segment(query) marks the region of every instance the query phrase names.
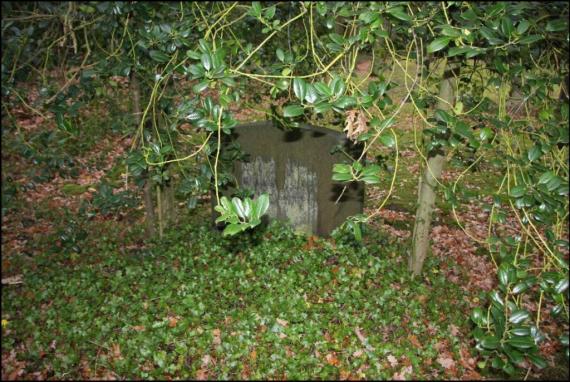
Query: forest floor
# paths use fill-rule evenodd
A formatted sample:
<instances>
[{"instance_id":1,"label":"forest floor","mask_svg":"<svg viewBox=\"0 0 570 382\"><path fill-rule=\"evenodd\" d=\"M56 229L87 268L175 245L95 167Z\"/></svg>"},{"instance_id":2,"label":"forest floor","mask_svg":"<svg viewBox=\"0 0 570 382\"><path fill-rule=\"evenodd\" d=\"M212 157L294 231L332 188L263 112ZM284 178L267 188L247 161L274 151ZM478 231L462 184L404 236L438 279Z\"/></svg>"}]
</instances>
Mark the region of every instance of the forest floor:
<instances>
[{"instance_id":1,"label":"forest floor","mask_svg":"<svg viewBox=\"0 0 570 382\"><path fill-rule=\"evenodd\" d=\"M125 176L125 156L131 143L125 128L129 121L112 121L104 104L85 121L77 135L57 130L53 119L37 116L23 108L14 109L2 124L2 379L320 379L493 379L497 378L568 379L568 365L555 340L567 327L547 318L542 329L547 336L540 349L550 366L541 371L528 364L513 376L498 374L485 365L474 348L469 317L472 308L487 302L486 292L496 285L495 269L484 247L474 240L486 237L489 198L480 197L493 190L499 170L484 162L462 183L462 203L457 212L460 226L446 202L438 202L432 230L432 245L422 278L412 279L407 269L420 160L414 150L400 151L397 191L367 230L360 245L340 235L325 239L299 234L280 224L272 224L236 238L223 238L206 223L210 221L210 201L205 197L192 212L181 206L178 222L169 225L162 240L146 238L140 191ZM380 186L367 188L365 210L370 212L386 197L391 179L386 178ZM403 148L414 140L412 116L396 125ZM443 181L455 179L459 171L451 165L443 173ZM499 229L505 234L515 234L509 217ZM260 117L254 111L242 114L242 120Z\"/></svg>"}]
</instances>

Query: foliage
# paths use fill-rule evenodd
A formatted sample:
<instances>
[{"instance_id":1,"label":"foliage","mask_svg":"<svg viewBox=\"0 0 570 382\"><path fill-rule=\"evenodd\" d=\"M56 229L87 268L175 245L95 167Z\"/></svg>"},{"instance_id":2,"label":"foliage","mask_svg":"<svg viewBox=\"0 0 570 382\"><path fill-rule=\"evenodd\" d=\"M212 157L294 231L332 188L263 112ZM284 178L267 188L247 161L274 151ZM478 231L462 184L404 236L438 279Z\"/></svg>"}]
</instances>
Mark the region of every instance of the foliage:
<instances>
[{"instance_id":1,"label":"foliage","mask_svg":"<svg viewBox=\"0 0 570 382\"><path fill-rule=\"evenodd\" d=\"M314 243L317 247L306 251L307 239L278 224L272 224L264 231L254 231L256 245L245 235L224 239L209 226L193 223L167 231L163 240L146 247L136 247L125 252L124 244L140 242L139 232L121 239L112 237L113 225L89 225L86 229L98 228L97 235L91 235L83 245L85 255L73 258L61 251L45 252L36 260L42 267L27 269L21 286L2 287L2 318L8 322L3 331L2 350L8 352L26 341L31 344L22 355L32 370L53 378L168 378L195 379L205 375L213 379L263 379L278 377L311 379L316 377L334 379L351 374L352 378L389 379L409 362L418 378L446 371L440 366L426 366L425 359L436 361L444 346L452 358L459 357L459 343L450 330L453 325L463 332L469 330L463 291L448 284L443 275L430 272L427 277L431 286L410 278L401 256L402 247L388 242L384 236L370 236L367 247L337 246L318 238ZM404 316L411 325L404 327L400 324ZM437 269L437 262L429 262L429 269ZM403 298L420 297L403 304ZM354 330L364 336L364 344Z\"/></svg>"},{"instance_id":2,"label":"foliage","mask_svg":"<svg viewBox=\"0 0 570 382\"><path fill-rule=\"evenodd\" d=\"M269 196L266 194L261 194L255 201L247 197L242 201L240 198L235 197L230 200L224 196L221 197L220 202L214 209L221 214L216 220L216 223L223 222L228 223L222 234L231 236L247 229L255 227L261 223L261 218L266 212L269 206Z\"/></svg>"},{"instance_id":3,"label":"foliage","mask_svg":"<svg viewBox=\"0 0 570 382\"><path fill-rule=\"evenodd\" d=\"M122 210L123 211L127 210L136 206L138 202L133 196L131 192L123 190L124 191L115 190L111 185L106 182L101 182L97 187L96 191L93 196L91 203L91 205L97 213L104 215L113 213L117 213Z\"/></svg>"},{"instance_id":4,"label":"foliage","mask_svg":"<svg viewBox=\"0 0 570 382\"><path fill-rule=\"evenodd\" d=\"M370 215L349 219L345 225L360 240L362 226L376 217L394 193L398 177L399 129L403 124L403 110L408 107L421 123L413 122L414 140L410 148L418 152L422 166L427 155L436 151L460 164L467 157L472 157L452 184L438 181L455 217L461 202L461 182L480 161L493 161L505 170L491 197L488 235L483 241L487 254L496 266L498 285L489 295L489 305L473 312L477 345L491 365L511 374L525 357L539 367L544 366L536 353L541 340L540 327L545 307L551 305L556 321L568 321L568 107L553 91L568 75L568 3L547 2L538 7L530 3L429 2L425 3L381 2L193 3L104 2L98 3L2 3L2 107L6 114L16 105L55 124L55 129L24 138L16 149L37 165L36 181L46 181L58 174L75 175L73 153L61 149L70 142L82 146L80 110L90 101L108 99L107 88L118 86L118 80L137 79L141 84L142 115L132 135L132 151L127 163L140 184L147 176L161 187L172 181L177 173L184 179L181 191L192 206L197 195L213 190L228 235L256 226L267 207L266 199L253 200L220 198L219 188L232 183L231 167L241 154L232 144L232 129L238 124L235 115L255 81L275 103L270 116L291 129L301 122L323 117L343 122L349 138L364 144L363 154L333 167L333 180L341 182L361 181L374 186L391 177L385 197ZM437 86L446 72L442 67L452 67L457 83L457 100L447 111L437 109ZM124 203L102 188L94 201L100 209L109 211ZM495 226L512 216L520 234L513 237L495 232ZM357 62L364 52L373 55L369 73L356 73ZM380 156L369 159L373 150L382 150L395 165L390 172ZM41 91L32 103L23 84L34 82ZM509 94L520 93L521 102L507 109ZM396 69L404 72L403 82L395 83L391 78ZM192 160L199 170L187 171L182 163ZM567 336L560 341L567 348ZM524 304L531 299L532 310Z\"/></svg>"}]
</instances>

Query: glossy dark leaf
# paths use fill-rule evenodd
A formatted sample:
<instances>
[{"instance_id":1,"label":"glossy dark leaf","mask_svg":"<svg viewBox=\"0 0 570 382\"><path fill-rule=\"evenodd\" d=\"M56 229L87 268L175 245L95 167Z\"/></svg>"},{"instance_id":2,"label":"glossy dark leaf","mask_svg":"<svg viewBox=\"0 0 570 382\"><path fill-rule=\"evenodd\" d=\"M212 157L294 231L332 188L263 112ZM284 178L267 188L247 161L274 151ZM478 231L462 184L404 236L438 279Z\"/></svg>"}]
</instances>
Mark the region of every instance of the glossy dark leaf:
<instances>
[{"instance_id":1,"label":"glossy dark leaf","mask_svg":"<svg viewBox=\"0 0 570 382\"><path fill-rule=\"evenodd\" d=\"M290 105L285 107L284 106L283 113L284 117L295 117L303 114L304 112L304 108L300 105Z\"/></svg>"},{"instance_id":2,"label":"glossy dark leaf","mask_svg":"<svg viewBox=\"0 0 570 382\"><path fill-rule=\"evenodd\" d=\"M442 37L439 37L434 40L428 45L427 50L428 53L433 53L439 51L443 49L448 45L451 40L451 38L446 36Z\"/></svg>"}]
</instances>

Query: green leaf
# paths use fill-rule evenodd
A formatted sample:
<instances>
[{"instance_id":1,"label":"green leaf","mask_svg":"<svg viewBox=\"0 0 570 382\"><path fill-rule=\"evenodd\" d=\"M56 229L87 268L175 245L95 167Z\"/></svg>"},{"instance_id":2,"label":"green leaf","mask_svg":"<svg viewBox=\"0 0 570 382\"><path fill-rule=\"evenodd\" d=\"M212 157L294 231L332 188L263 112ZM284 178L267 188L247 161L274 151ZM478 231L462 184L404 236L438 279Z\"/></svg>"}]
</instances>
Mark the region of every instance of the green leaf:
<instances>
[{"instance_id":1,"label":"green leaf","mask_svg":"<svg viewBox=\"0 0 570 382\"><path fill-rule=\"evenodd\" d=\"M251 14L255 17L257 17L261 16L262 8L260 2L252 2L251 10Z\"/></svg>"},{"instance_id":2,"label":"green leaf","mask_svg":"<svg viewBox=\"0 0 570 382\"><path fill-rule=\"evenodd\" d=\"M513 375L515 371L514 367L510 362L506 362L502 369L503 371L509 375Z\"/></svg>"},{"instance_id":3,"label":"green leaf","mask_svg":"<svg viewBox=\"0 0 570 382\"><path fill-rule=\"evenodd\" d=\"M441 50L445 48L449 43L451 39L450 37L444 36L445 37L441 37L437 38L430 43L427 48L427 52L429 53L433 53Z\"/></svg>"},{"instance_id":4,"label":"green leaf","mask_svg":"<svg viewBox=\"0 0 570 382\"><path fill-rule=\"evenodd\" d=\"M333 167L333 172L337 173L350 174L351 172L351 166L347 164L334 164Z\"/></svg>"},{"instance_id":5,"label":"green leaf","mask_svg":"<svg viewBox=\"0 0 570 382\"><path fill-rule=\"evenodd\" d=\"M518 336L514 337L511 337L505 342L512 346L521 349L527 349L532 348L536 346L533 338L529 336Z\"/></svg>"},{"instance_id":6,"label":"green leaf","mask_svg":"<svg viewBox=\"0 0 570 382\"><path fill-rule=\"evenodd\" d=\"M324 102L322 103L316 104L314 107L314 112L317 113L321 113L321 114L331 109L332 107L332 105L326 102Z\"/></svg>"},{"instance_id":7,"label":"green leaf","mask_svg":"<svg viewBox=\"0 0 570 382\"><path fill-rule=\"evenodd\" d=\"M521 35L525 33L528 29L530 25L528 21L524 19L520 21L519 22L516 29L517 33Z\"/></svg>"},{"instance_id":8,"label":"green leaf","mask_svg":"<svg viewBox=\"0 0 570 382\"><path fill-rule=\"evenodd\" d=\"M437 119L446 123L449 124L452 122L453 122L453 117L445 111L440 109L439 109L435 111L435 115Z\"/></svg>"},{"instance_id":9,"label":"green leaf","mask_svg":"<svg viewBox=\"0 0 570 382\"><path fill-rule=\"evenodd\" d=\"M517 310L513 312L512 313L510 317L508 321L514 324L518 324L521 323L527 319L531 315L525 310Z\"/></svg>"},{"instance_id":10,"label":"green leaf","mask_svg":"<svg viewBox=\"0 0 570 382\"><path fill-rule=\"evenodd\" d=\"M513 294L518 294L528 289L528 285L524 282L522 282L515 285L512 290Z\"/></svg>"},{"instance_id":11,"label":"green leaf","mask_svg":"<svg viewBox=\"0 0 570 382\"><path fill-rule=\"evenodd\" d=\"M445 36L454 38L461 37L462 33L460 29L455 28L450 25L446 24L444 24L436 26L436 28L440 29L442 35Z\"/></svg>"},{"instance_id":12,"label":"green leaf","mask_svg":"<svg viewBox=\"0 0 570 382\"><path fill-rule=\"evenodd\" d=\"M500 268L498 272L498 277L501 285L506 286L507 286L509 281L508 278L508 270L503 266L506 264L501 264Z\"/></svg>"},{"instance_id":13,"label":"green leaf","mask_svg":"<svg viewBox=\"0 0 570 382\"><path fill-rule=\"evenodd\" d=\"M155 61L162 63L169 61L169 57L164 53L162 51L154 50L150 50L149 53L150 57Z\"/></svg>"},{"instance_id":14,"label":"green leaf","mask_svg":"<svg viewBox=\"0 0 570 382\"><path fill-rule=\"evenodd\" d=\"M568 289L569 284L569 280L570 279L566 278L561 280L556 284L555 288L555 292L558 293L562 293L567 289Z\"/></svg>"},{"instance_id":15,"label":"green leaf","mask_svg":"<svg viewBox=\"0 0 570 382\"><path fill-rule=\"evenodd\" d=\"M406 12L403 8L398 6L398 7L391 8L385 11L396 18L401 20L404 21L411 21L412 19Z\"/></svg>"},{"instance_id":16,"label":"green leaf","mask_svg":"<svg viewBox=\"0 0 570 382\"><path fill-rule=\"evenodd\" d=\"M295 117L303 114L304 112L304 108L300 105L295 104L287 106L283 109L283 113L284 117Z\"/></svg>"},{"instance_id":17,"label":"green leaf","mask_svg":"<svg viewBox=\"0 0 570 382\"><path fill-rule=\"evenodd\" d=\"M231 203L227 197L226 196L222 196L221 200L220 198L220 203L224 209L224 210L228 211L232 211Z\"/></svg>"},{"instance_id":18,"label":"green leaf","mask_svg":"<svg viewBox=\"0 0 570 382\"><path fill-rule=\"evenodd\" d=\"M509 358L513 363L517 365L521 363L524 359L524 358L523 354L519 351L509 347L503 347L503 349Z\"/></svg>"},{"instance_id":19,"label":"green leaf","mask_svg":"<svg viewBox=\"0 0 570 382\"><path fill-rule=\"evenodd\" d=\"M289 86L290 81L287 79L281 79L277 81L275 85L278 89L283 90L287 89Z\"/></svg>"},{"instance_id":20,"label":"green leaf","mask_svg":"<svg viewBox=\"0 0 570 382\"><path fill-rule=\"evenodd\" d=\"M317 92L315 88L312 84L307 84L306 91L305 99L308 103L312 104L317 100L318 96Z\"/></svg>"},{"instance_id":21,"label":"green leaf","mask_svg":"<svg viewBox=\"0 0 570 382\"><path fill-rule=\"evenodd\" d=\"M556 20L552 20L547 23L546 30L548 32L555 32L568 30L568 23L567 19L558 19Z\"/></svg>"},{"instance_id":22,"label":"green leaf","mask_svg":"<svg viewBox=\"0 0 570 382\"><path fill-rule=\"evenodd\" d=\"M463 46L465 47L452 47L448 49L448 54L446 56L451 57L464 54L468 55L472 57L481 53L482 53L482 50L478 48L472 47L467 47Z\"/></svg>"},{"instance_id":23,"label":"green leaf","mask_svg":"<svg viewBox=\"0 0 570 382\"><path fill-rule=\"evenodd\" d=\"M274 5L268 8L264 11L264 15L266 19L270 20L274 17L276 10L276 6Z\"/></svg>"},{"instance_id":24,"label":"green leaf","mask_svg":"<svg viewBox=\"0 0 570 382\"><path fill-rule=\"evenodd\" d=\"M483 323L483 313L481 308L477 307L476 307L471 314L471 319L475 324L479 325Z\"/></svg>"},{"instance_id":25,"label":"green leaf","mask_svg":"<svg viewBox=\"0 0 570 382\"><path fill-rule=\"evenodd\" d=\"M206 71L209 71L212 66L212 63L210 55L208 53L204 53L201 57L201 61L202 65Z\"/></svg>"},{"instance_id":26,"label":"green leaf","mask_svg":"<svg viewBox=\"0 0 570 382\"><path fill-rule=\"evenodd\" d=\"M210 49L207 42L203 39L200 39L199 41L200 49L203 53L210 52Z\"/></svg>"},{"instance_id":27,"label":"green leaf","mask_svg":"<svg viewBox=\"0 0 570 382\"><path fill-rule=\"evenodd\" d=\"M552 180L556 175L551 171L546 171L539 179L539 184L545 184Z\"/></svg>"},{"instance_id":28,"label":"green leaf","mask_svg":"<svg viewBox=\"0 0 570 382\"><path fill-rule=\"evenodd\" d=\"M493 130L492 130L488 127L486 127L482 129L481 130L479 133L479 139L480 137L482 141L486 140L492 137L493 135Z\"/></svg>"},{"instance_id":29,"label":"green leaf","mask_svg":"<svg viewBox=\"0 0 570 382\"><path fill-rule=\"evenodd\" d=\"M529 359L537 368L542 369L543 369L548 366L547 362L541 357L537 355L528 353L527 356Z\"/></svg>"},{"instance_id":30,"label":"green leaf","mask_svg":"<svg viewBox=\"0 0 570 382\"><path fill-rule=\"evenodd\" d=\"M533 35L526 36L522 38L518 41L518 42L522 44L530 44L541 40L544 38L540 35L535 34Z\"/></svg>"},{"instance_id":31,"label":"green leaf","mask_svg":"<svg viewBox=\"0 0 570 382\"><path fill-rule=\"evenodd\" d=\"M205 72L204 68L200 65L197 65L193 64L194 65L190 65L188 69L191 74L196 78L199 78L204 76Z\"/></svg>"},{"instance_id":32,"label":"green leaf","mask_svg":"<svg viewBox=\"0 0 570 382\"><path fill-rule=\"evenodd\" d=\"M487 349L495 349L499 347L500 341L494 336L485 336L480 342L481 346Z\"/></svg>"},{"instance_id":33,"label":"green leaf","mask_svg":"<svg viewBox=\"0 0 570 382\"><path fill-rule=\"evenodd\" d=\"M258 197L258 198L255 203L255 214L256 218L260 218L267 212L269 205L269 198L268 194L263 194Z\"/></svg>"},{"instance_id":34,"label":"green leaf","mask_svg":"<svg viewBox=\"0 0 570 382\"><path fill-rule=\"evenodd\" d=\"M380 180L378 176L376 175L366 175L368 176L364 176L359 179L360 180L368 184L376 184L380 183Z\"/></svg>"},{"instance_id":35,"label":"green leaf","mask_svg":"<svg viewBox=\"0 0 570 382\"><path fill-rule=\"evenodd\" d=\"M505 16L501 18L500 27L501 31L506 37L510 37L512 35L513 29L513 24L511 19L509 16Z\"/></svg>"},{"instance_id":36,"label":"green leaf","mask_svg":"<svg viewBox=\"0 0 570 382\"><path fill-rule=\"evenodd\" d=\"M385 129L389 128L395 123L395 119L393 115L392 117L382 120L377 128L378 131L382 131Z\"/></svg>"},{"instance_id":37,"label":"green leaf","mask_svg":"<svg viewBox=\"0 0 570 382\"><path fill-rule=\"evenodd\" d=\"M557 188L562 184L562 181L560 177L556 176L554 176L546 183L547 189L551 192Z\"/></svg>"},{"instance_id":38,"label":"green leaf","mask_svg":"<svg viewBox=\"0 0 570 382\"><path fill-rule=\"evenodd\" d=\"M494 357L494 358L491 363L491 366L496 369L501 369L504 365L505 364L503 360L499 357Z\"/></svg>"},{"instance_id":39,"label":"green leaf","mask_svg":"<svg viewBox=\"0 0 570 382\"><path fill-rule=\"evenodd\" d=\"M518 336L529 336L530 334L530 329L527 327L520 327L518 328L513 328L512 333L513 335Z\"/></svg>"},{"instance_id":40,"label":"green leaf","mask_svg":"<svg viewBox=\"0 0 570 382\"><path fill-rule=\"evenodd\" d=\"M393 135L390 133L385 133L380 136L380 141L385 145L390 148L394 147L396 143L396 142Z\"/></svg>"},{"instance_id":41,"label":"green leaf","mask_svg":"<svg viewBox=\"0 0 570 382\"><path fill-rule=\"evenodd\" d=\"M343 95L346 89L346 86L341 78L337 77L335 77L331 82L329 85L330 89L332 89L332 92L337 98Z\"/></svg>"},{"instance_id":42,"label":"green leaf","mask_svg":"<svg viewBox=\"0 0 570 382\"><path fill-rule=\"evenodd\" d=\"M498 291L496 290L495 290L491 292L490 293L491 300L501 306L505 305Z\"/></svg>"},{"instance_id":43,"label":"green leaf","mask_svg":"<svg viewBox=\"0 0 570 382\"><path fill-rule=\"evenodd\" d=\"M225 228L222 234L224 236L232 236L246 229L247 229L247 225L241 224L230 224L225 227Z\"/></svg>"},{"instance_id":44,"label":"green leaf","mask_svg":"<svg viewBox=\"0 0 570 382\"><path fill-rule=\"evenodd\" d=\"M195 84L192 88L195 93L199 93L201 92L208 87L209 81L202 81L202 82Z\"/></svg>"},{"instance_id":45,"label":"green leaf","mask_svg":"<svg viewBox=\"0 0 570 382\"><path fill-rule=\"evenodd\" d=\"M488 41L490 45L496 45L504 43L503 39L499 39L492 29L491 29L484 26L479 29L479 33Z\"/></svg>"},{"instance_id":46,"label":"green leaf","mask_svg":"<svg viewBox=\"0 0 570 382\"><path fill-rule=\"evenodd\" d=\"M343 37L336 33L332 33L330 34L329 35L330 39L335 43L342 46L345 42L345 40Z\"/></svg>"},{"instance_id":47,"label":"green leaf","mask_svg":"<svg viewBox=\"0 0 570 382\"><path fill-rule=\"evenodd\" d=\"M278 59L282 62L284 62L285 56L283 50L279 48L277 48L276 53Z\"/></svg>"},{"instance_id":48,"label":"green leaf","mask_svg":"<svg viewBox=\"0 0 570 382\"><path fill-rule=\"evenodd\" d=\"M235 197L233 198L232 199L232 203L236 210L238 215L243 219L245 219L248 217L245 210L244 206L240 198Z\"/></svg>"},{"instance_id":49,"label":"green leaf","mask_svg":"<svg viewBox=\"0 0 570 382\"><path fill-rule=\"evenodd\" d=\"M344 181L349 181L353 179L353 177L351 174L339 173L334 173L332 177L332 180L337 181L346 182Z\"/></svg>"},{"instance_id":50,"label":"green leaf","mask_svg":"<svg viewBox=\"0 0 570 382\"><path fill-rule=\"evenodd\" d=\"M375 12L361 12L359 16L359 20L361 20L366 24L371 24L371 23L379 18L379 13Z\"/></svg>"},{"instance_id":51,"label":"green leaf","mask_svg":"<svg viewBox=\"0 0 570 382\"><path fill-rule=\"evenodd\" d=\"M519 198L525 195L526 191L526 187L523 185L519 185L515 187L514 187L510 190L510 194L512 197Z\"/></svg>"},{"instance_id":52,"label":"green leaf","mask_svg":"<svg viewBox=\"0 0 570 382\"><path fill-rule=\"evenodd\" d=\"M361 234L360 224L356 222L355 221L352 225L354 237L355 237L356 241L360 242L362 239L362 232Z\"/></svg>"},{"instance_id":53,"label":"green leaf","mask_svg":"<svg viewBox=\"0 0 570 382\"><path fill-rule=\"evenodd\" d=\"M344 109L347 107L352 106L356 104L356 100L355 97L351 96L343 96L333 103L333 106L340 109Z\"/></svg>"},{"instance_id":54,"label":"green leaf","mask_svg":"<svg viewBox=\"0 0 570 382\"><path fill-rule=\"evenodd\" d=\"M188 50L186 53L186 55L190 58L195 59L199 59L201 58L201 54L198 52L192 50Z\"/></svg>"},{"instance_id":55,"label":"green leaf","mask_svg":"<svg viewBox=\"0 0 570 382\"><path fill-rule=\"evenodd\" d=\"M299 100L304 101L306 95L307 87L307 83L301 78L295 78L293 81L293 89L295 94Z\"/></svg>"},{"instance_id":56,"label":"green leaf","mask_svg":"<svg viewBox=\"0 0 570 382\"><path fill-rule=\"evenodd\" d=\"M541 146L535 145L528 151L528 160L531 162L537 159L542 155L542 151L540 147Z\"/></svg>"},{"instance_id":57,"label":"green leaf","mask_svg":"<svg viewBox=\"0 0 570 382\"><path fill-rule=\"evenodd\" d=\"M366 166L362 172L362 175L366 176L373 175L378 175L381 170L381 167L378 165L374 165L376 164L372 165Z\"/></svg>"},{"instance_id":58,"label":"green leaf","mask_svg":"<svg viewBox=\"0 0 570 382\"><path fill-rule=\"evenodd\" d=\"M322 95L328 97L332 96L333 93L331 89L325 84L321 82L318 82L314 84L315 89Z\"/></svg>"}]
</instances>

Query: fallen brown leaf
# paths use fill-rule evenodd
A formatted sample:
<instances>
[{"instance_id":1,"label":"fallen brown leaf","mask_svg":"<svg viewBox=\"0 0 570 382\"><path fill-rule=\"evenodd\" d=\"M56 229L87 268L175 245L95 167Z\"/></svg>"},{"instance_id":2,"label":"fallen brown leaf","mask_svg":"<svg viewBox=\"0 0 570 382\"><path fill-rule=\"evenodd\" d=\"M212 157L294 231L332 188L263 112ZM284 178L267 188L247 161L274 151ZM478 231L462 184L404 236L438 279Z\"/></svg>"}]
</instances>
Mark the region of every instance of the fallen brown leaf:
<instances>
[{"instance_id":1,"label":"fallen brown leaf","mask_svg":"<svg viewBox=\"0 0 570 382\"><path fill-rule=\"evenodd\" d=\"M418 339L416 335L408 335L408 340L417 348L422 348L422 346Z\"/></svg>"},{"instance_id":2,"label":"fallen brown leaf","mask_svg":"<svg viewBox=\"0 0 570 382\"><path fill-rule=\"evenodd\" d=\"M391 367L396 367L398 364L398 360L392 355L388 355L387 359L390 364Z\"/></svg>"},{"instance_id":3,"label":"fallen brown leaf","mask_svg":"<svg viewBox=\"0 0 570 382\"><path fill-rule=\"evenodd\" d=\"M328 364L333 366L337 366L341 363L340 362L336 356L336 353L333 352L326 355L325 358Z\"/></svg>"},{"instance_id":4,"label":"fallen brown leaf","mask_svg":"<svg viewBox=\"0 0 570 382\"><path fill-rule=\"evenodd\" d=\"M443 367L446 369L451 369L455 367L455 361L450 357L446 355L440 355L437 359L436 361Z\"/></svg>"}]
</instances>

